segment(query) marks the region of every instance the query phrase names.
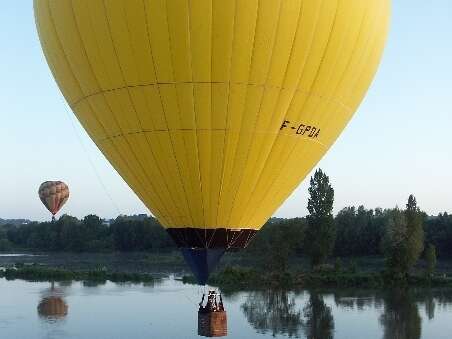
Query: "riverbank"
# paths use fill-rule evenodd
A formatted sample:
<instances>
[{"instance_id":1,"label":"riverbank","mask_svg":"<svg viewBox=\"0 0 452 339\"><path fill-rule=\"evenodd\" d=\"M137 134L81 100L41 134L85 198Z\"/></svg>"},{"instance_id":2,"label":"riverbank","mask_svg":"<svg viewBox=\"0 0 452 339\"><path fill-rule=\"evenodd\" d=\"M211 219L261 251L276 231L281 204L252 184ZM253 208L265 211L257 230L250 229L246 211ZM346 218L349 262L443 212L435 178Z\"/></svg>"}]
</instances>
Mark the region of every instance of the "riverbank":
<instances>
[{"instance_id":1,"label":"riverbank","mask_svg":"<svg viewBox=\"0 0 452 339\"><path fill-rule=\"evenodd\" d=\"M420 274L410 275L404 279L395 280L388 276L383 272L336 272L332 271L320 272L287 272L281 273L275 272L261 271L253 269L246 269L238 267L227 267L227 268L212 275L209 280L210 285L217 286L224 290L236 289L237 288L243 289L266 288L285 288L289 289L304 288L327 288L331 287L350 288L378 288L407 286L414 287L452 287L452 277L445 275L434 275L430 277ZM197 284L193 276L184 276L182 279L183 283Z\"/></svg>"},{"instance_id":2,"label":"riverbank","mask_svg":"<svg viewBox=\"0 0 452 339\"><path fill-rule=\"evenodd\" d=\"M8 280L20 279L30 281L98 281L127 282L132 282L141 283L152 282L157 279L149 274L141 273L113 272L109 272L105 270L75 271L54 268L35 266L16 266L0 270L0 278L5 278Z\"/></svg>"},{"instance_id":3,"label":"riverbank","mask_svg":"<svg viewBox=\"0 0 452 339\"><path fill-rule=\"evenodd\" d=\"M439 261L437 274L430 278L425 276L422 261L416 268L413 275L404 280L395 281L381 273L384 269L384 261L382 257L370 257L344 258L326 265L327 269L322 271L311 271L306 258L294 257L290 258L287 273L269 272L264 264L251 255L243 255L235 253L228 253L223 259L216 271L209 280L209 284L225 289L245 289L259 287L266 288L270 287L293 288L339 287L344 288L350 287L375 288L404 285L417 286L452 286L452 261ZM181 279L187 283L196 283L179 252L175 251L158 253L146 252L84 253L48 252L44 253L0 254L0 266L9 269L7 275L0 271L0 275L10 279L41 280L79 280L148 281L149 277L158 278L173 275L185 278Z\"/></svg>"},{"instance_id":4,"label":"riverbank","mask_svg":"<svg viewBox=\"0 0 452 339\"><path fill-rule=\"evenodd\" d=\"M262 288L294 289L315 288L366 288L379 289L389 287L452 287L452 277L444 275L436 275L429 277L421 275L411 275L404 279L395 281L381 273L375 272L371 273L367 272L356 273L352 272L293 272L277 273L237 267L228 267L212 275L209 280L209 285L218 287L225 291L244 290ZM30 281L103 281L143 283L152 282L160 278L147 273L113 272L104 269L75 271L71 270L54 268L37 265L18 265L0 270L0 278L5 278L9 280L20 279ZM196 284L194 277L190 275L184 275L180 280L187 284Z\"/></svg>"}]
</instances>

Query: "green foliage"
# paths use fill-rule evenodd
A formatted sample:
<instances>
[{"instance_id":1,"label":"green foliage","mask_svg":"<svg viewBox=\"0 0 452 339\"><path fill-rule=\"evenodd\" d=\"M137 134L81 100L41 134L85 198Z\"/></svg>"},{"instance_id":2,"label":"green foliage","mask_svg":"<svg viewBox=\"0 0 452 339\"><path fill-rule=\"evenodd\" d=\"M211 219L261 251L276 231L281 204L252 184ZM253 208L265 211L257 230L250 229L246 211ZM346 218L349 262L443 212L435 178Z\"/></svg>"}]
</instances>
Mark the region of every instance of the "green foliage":
<instances>
[{"instance_id":1,"label":"green foliage","mask_svg":"<svg viewBox=\"0 0 452 339\"><path fill-rule=\"evenodd\" d=\"M0 238L0 252L3 252L8 251L12 248L12 244L7 240L9 239L2 238L4 239Z\"/></svg>"},{"instance_id":2,"label":"green foliage","mask_svg":"<svg viewBox=\"0 0 452 339\"><path fill-rule=\"evenodd\" d=\"M410 195L405 212L396 208L389 215L385 236L383 240L383 247L387 262L387 268L394 276L398 276L403 280L409 271L416 262L423 250L424 235L421 214L417 206L414 196Z\"/></svg>"},{"instance_id":3,"label":"green foliage","mask_svg":"<svg viewBox=\"0 0 452 339\"><path fill-rule=\"evenodd\" d=\"M290 257L296 254L300 251L300 244L302 241L306 224L305 219L298 218L292 219L270 219L262 229L256 236L246 250L244 255L251 256L263 266L274 271L283 272L287 270Z\"/></svg>"},{"instance_id":4,"label":"green foliage","mask_svg":"<svg viewBox=\"0 0 452 339\"><path fill-rule=\"evenodd\" d=\"M149 282L154 280L154 278L148 274L136 273L126 273L108 272L105 270L77 271L73 271L61 269L36 266L20 266L22 267L9 268L2 272L0 272L0 276L10 280L21 279L32 281L64 281L75 280L98 281L105 281L109 280L115 282Z\"/></svg>"},{"instance_id":5,"label":"green foliage","mask_svg":"<svg viewBox=\"0 0 452 339\"><path fill-rule=\"evenodd\" d=\"M442 258L452 257L452 215L444 212L435 217L426 217L424 220L426 242L434 245L436 249L438 255Z\"/></svg>"},{"instance_id":6,"label":"green foliage","mask_svg":"<svg viewBox=\"0 0 452 339\"><path fill-rule=\"evenodd\" d=\"M380 209L370 210L366 210L363 206L359 206L357 210L355 207L346 207L339 212L335 219L337 234L335 245L335 255L344 256L350 256L375 255L379 254L381 239L384 233L385 219L385 213L387 212Z\"/></svg>"},{"instance_id":7,"label":"green foliage","mask_svg":"<svg viewBox=\"0 0 452 339\"><path fill-rule=\"evenodd\" d=\"M332 213L334 198L334 190L330 184L328 176L318 169L310 181L308 205L307 227L305 232L304 243L304 249L310 258L312 267L322 264L333 251L336 235L336 230Z\"/></svg>"},{"instance_id":8,"label":"green foliage","mask_svg":"<svg viewBox=\"0 0 452 339\"><path fill-rule=\"evenodd\" d=\"M437 260L436 255L436 249L434 245L430 244L429 244L426 250L425 257L427 264L427 273L430 277L434 272L436 267Z\"/></svg>"},{"instance_id":9,"label":"green foliage","mask_svg":"<svg viewBox=\"0 0 452 339\"><path fill-rule=\"evenodd\" d=\"M349 269L351 273L356 273L358 269L357 263L355 259L350 260Z\"/></svg>"},{"instance_id":10,"label":"green foliage","mask_svg":"<svg viewBox=\"0 0 452 339\"><path fill-rule=\"evenodd\" d=\"M424 249L424 238L423 221L422 217L421 212L417 206L416 200L414 196L410 195L407 203L405 212L407 223L407 252L408 264L411 268L418 260Z\"/></svg>"},{"instance_id":11,"label":"green foliage","mask_svg":"<svg viewBox=\"0 0 452 339\"><path fill-rule=\"evenodd\" d=\"M334 268L335 268L335 272L340 273L343 269L342 260L340 258L336 258Z\"/></svg>"},{"instance_id":12,"label":"green foliage","mask_svg":"<svg viewBox=\"0 0 452 339\"><path fill-rule=\"evenodd\" d=\"M54 222L36 222L18 226L12 225L6 226L6 235L9 242L16 248L25 248L44 251L98 252L115 250L120 251L157 251L172 250L176 247L166 232L155 219L150 217L138 220L120 216L110 225L106 224L98 217L94 215L88 215L81 220L67 215L64 215Z\"/></svg>"}]
</instances>

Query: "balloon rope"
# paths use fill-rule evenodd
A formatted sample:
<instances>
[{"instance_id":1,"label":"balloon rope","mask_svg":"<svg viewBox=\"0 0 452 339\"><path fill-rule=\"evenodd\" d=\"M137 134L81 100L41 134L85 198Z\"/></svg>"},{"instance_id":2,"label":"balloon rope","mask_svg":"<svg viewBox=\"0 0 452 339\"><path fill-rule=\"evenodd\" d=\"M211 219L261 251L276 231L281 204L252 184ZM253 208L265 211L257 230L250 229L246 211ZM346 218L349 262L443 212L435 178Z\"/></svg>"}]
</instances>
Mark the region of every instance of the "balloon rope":
<instances>
[{"instance_id":1,"label":"balloon rope","mask_svg":"<svg viewBox=\"0 0 452 339\"><path fill-rule=\"evenodd\" d=\"M85 155L93 170L97 179L104 191L104 192L107 196L116 210L117 214L119 215L121 214L120 210L118 206L108 191L106 185L105 185L90 156L75 124L72 117L72 113L69 112L68 107L66 102L64 102L65 108L66 108L66 112L74 132L85 154Z\"/></svg>"}]
</instances>

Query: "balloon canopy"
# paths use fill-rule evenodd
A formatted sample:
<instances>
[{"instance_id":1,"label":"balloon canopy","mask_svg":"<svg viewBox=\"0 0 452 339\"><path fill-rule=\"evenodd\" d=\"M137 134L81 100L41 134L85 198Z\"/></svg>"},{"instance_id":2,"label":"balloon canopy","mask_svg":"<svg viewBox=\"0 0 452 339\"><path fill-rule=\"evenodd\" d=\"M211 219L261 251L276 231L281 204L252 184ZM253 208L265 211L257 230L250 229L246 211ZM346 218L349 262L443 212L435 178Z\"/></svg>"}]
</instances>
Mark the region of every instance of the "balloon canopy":
<instances>
[{"instance_id":1,"label":"balloon canopy","mask_svg":"<svg viewBox=\"0 0 452 339\"><path fill-rule=\"evenodd\" d=\"M34 0L35 13L39 37L50 68L66 100L90 136L112 165L168 231L192 265L204 276L213 268L221 253L231 248L244 248L260 228L312 169L334 142L351 118L364 96L378 67L388 31L390 0L230 0L124 0L108 1Z\"/></svg>"},{"instance_id":2,"label":"balloon canopy","mask_svg":"<svg viewBox=\"0 0 452 339\"><path fill-rule=\"evenodd\" d=\"M64 182L60 181L46 181L41 184L38 190L39 197L42 202L46 208L50 211L53 217L57 213L66 202L69 197L69 188Z\"/></svg>"}]
</instances>

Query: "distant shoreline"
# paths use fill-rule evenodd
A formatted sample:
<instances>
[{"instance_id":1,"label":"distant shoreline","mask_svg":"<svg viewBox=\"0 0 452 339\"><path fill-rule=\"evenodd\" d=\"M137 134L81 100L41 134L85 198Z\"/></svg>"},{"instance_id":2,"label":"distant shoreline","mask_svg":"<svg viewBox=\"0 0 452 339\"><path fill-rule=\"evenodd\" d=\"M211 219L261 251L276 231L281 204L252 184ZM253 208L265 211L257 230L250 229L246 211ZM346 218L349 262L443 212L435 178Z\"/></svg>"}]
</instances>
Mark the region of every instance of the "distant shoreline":
<instances>
[{"instance_id":1,"label":"distant shoreline","mask_svg":"<svg viewBox=\"0 0 452 339\"><path fill-rule=\"evenodd\" d=\"M434 275L430 277L418 274L409 276L402 280L393 280L379 272L336 272L332 271L318 272L266 272L254 269L229 266L213 274L209 280L209 285L218 287L224 290L244 290L258 288L296 289L301 288L378 288L407 286L412 287L452 287L452 277L444 275ZM0 268L0 278L5 278L9 280L44 281L66 281L70 280L81 281L102 281L145 283L161 278L155 274L144 272L133 272L111 271L105 268L87 270L65 269L36 264L18 264ZM190 275L182 275L181 281L188 284L196 284L194 277Z\"/></svg>"}]
</instances>

